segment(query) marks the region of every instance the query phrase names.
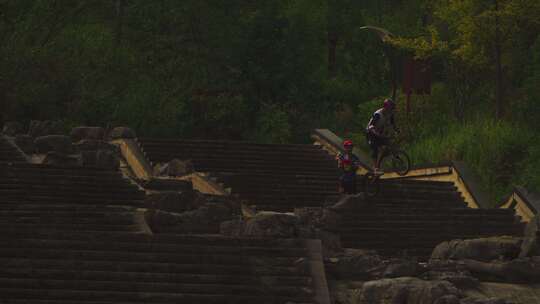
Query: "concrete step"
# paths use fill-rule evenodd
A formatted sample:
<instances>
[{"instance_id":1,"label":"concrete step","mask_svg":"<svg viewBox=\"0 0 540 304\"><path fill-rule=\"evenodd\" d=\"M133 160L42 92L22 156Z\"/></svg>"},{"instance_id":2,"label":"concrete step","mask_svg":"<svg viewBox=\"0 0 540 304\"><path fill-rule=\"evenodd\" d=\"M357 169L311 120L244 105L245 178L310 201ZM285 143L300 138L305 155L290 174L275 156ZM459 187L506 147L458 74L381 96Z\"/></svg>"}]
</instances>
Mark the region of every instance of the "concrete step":
<instances>
[{"instance_id":1,"label":"concrete step","mask_svg":"<svg viewBox=\"0 0 540 304\"><path fill-rule=\"evenodd\" d=\"M43 195L28 195L21 196L16 193L12 195L0 198L0 206L3 204L9 205L14 204L29 204L60 205L65 204L84 205L82 204L107 206L111 205L120 206L145 207L145 203L141 200L117 198L84 197L70 196L53 196L45 194Z\"/></svg>"},{"instance_id":2,"label":"concrete step","mask_svg":"<svg viewBox=\"0 0 540 304\"><path fill-rule=\"evenodd\" d=\"M97 198L116 198L140 200L145 200L145 193L141 191L127 190L120 190L116 191L113 189L103 189L99 187L85 187L87 188L71 187L68 185L60 185L53 187L38 185L19 185L7 186L0 184L0 196L4 196L8 197L12 194L20 194L22 190L25 196L33 196L56 195L60 197L69 196L79 196Z\"/></svg>"},{"instance_id":3,"label":"concrete step","mask_svg":"<svg viewBox=\"0 0 540 304\"><path fill-rule=\"evenodd\" d=\"M53 222L49 223L45 222L27 223L23 222L3 221L0 224L0 229L5 230L12 229L31 230L55 230L78 231L125 231L129 232L132 231L141 231L141 226L133 224L132 225L128 225L121 223L116 224L108 223L100 224L102 223L61 223Z\"/></svg>"},{"instance_id":4,"label":"concrete step","mask_svg":"<svg viewBox=\"0 0 540 304\"><path fill-rule=\"evenodd\" d=\"M55 214L11 214L5 215L5 212L0 212L0 225L5 225L9 223L18 224L23 224L46 225L50 224L57 225L70 225L77 224L78 226L83 225L106 225L110 224L119 225L130 225L135 224L132 214L124 216L116 215L112 216L103 214L100 216L95 215L89 216L82 214L75 214L72 216L59 216Z\"/></svg>"},{"instance_id":5,"label":"concrete step","mask_svg":"<svg viewBox=\"0 0 540 304\"><path fill-rule=\"evenodd\" d=\"M138 138L137 142L143 146L148 147L167 147L174 150L179 149L188 149L196 151L205 149L210 151L229 150L236 149L242 151L304 151L314 151L319 152L324 151L320 146L305 144L269 144L241 141L231 141L209 140L170 139L142 138Z\"/></svg>"},{"instance_id":6,"label":"concrete step","mask_svg":"<svg viewBox=\"0 0 540 304\"><path fill-rule=\"evenodd\" d=\"M48 269L52 271L104 272L151 273L157 275L173 275L178 274L185 275L244 276L253 276L255 269L241 265L209 264L187 264L163 262L144 262L122 261L96 260L68 259L57 258L56 259L13 257L4 257L0 256L0 262L4 263L12 268L19 269ZM307 277L310 274L299 271L298 267L290 266L274 266L270 267L257 269L257 275L264 276L274 276L292 278L290 279Z\"/></svg>"},{"instance_id":7,"label":"concrete step","mask_svg":"<svg viewBox=\"0 0 540 304\"><path fill-rule=\"evenodd\" d=\"M162 283L173 282L183 282L193 284L211 284L234 285L238 284L251 286L257 288L257 282L253 280L253 276L242 274L193 274L187 273L133 272L120 271L113 269L106 271L98 271L74 269L24 268L13 268L5 267L0 270L0 277L18 279L61 280L105 281L109 281L116 282L120 281L137 282ZM308 286L312 283L312 279L308 276L268 276L267 279L271 279L278 286Z\"/></svg>"},{"instance_id":8,"label":"concrete step","mask_svg":"<svg viewBox=\"0 0 540 304\"><path fill-rule=\"evenodd\" d=\"M216 304L227 303L250 304L254 303L269 304L285 303L289 302L298 303L313 303L311 297L304 298L300 297L285 297L270 295L259 294L251 295L237 295L233 293L221 294L211 294L203 292L199 294L187 293L153 293L140 291L134 292L98 291L41 289L31 287L27 288L0 288L0 292L7 300L16 299L24 299L30 301L35 299L44 300L68 300L71 304L73 300L78 301L82 299L89 301L116 301L127 301L130 303L170 303L203 304Z\"/></svg>"},{"instance_id":9,"label":"concrete step","mask_svg":"<svg viewBox=\"0 0 540 304\"><path fill-rule=\"evenodd\" d=\"M209 295L213 294L244 295L263 295L270 291L265 289L261 284L196 284L184 282L173 283L171 282L163 283L155 282L105 281L83 280L38 279L24 278L4 278L0 277L0 285L3 288L20 288L52 290L60 291L59 290L99 292L121 292L132 293L137 296L137 291L143 291L146 293L168 293L172 295L191 294ZM274 286L270 287L272 293L277 296L283 296L305 298L313 297L313 293L309 288L302 286Z\"/></svg>"},{"instance_id":10,"label":"concrete step","mask_svg":"<svg viewBox=\"0 0 540 304\"><path fill-rule=\"evenodd\" d=\"M95 250L120 252L155 253L164 253L201 254L230 255L237 255L267 257L301 257L307 254L305 248L301 248L277 246L269 248L266 246L231 246L207 244L186 244L164 243L148 241L132 242L114 242L106 240L100 241L92 240L88 241L70 240L26 239L0 239L0 245L3 248L13 248L56 249L61 250L67 248L71 250Z\"/></svg>"}]
</instances>

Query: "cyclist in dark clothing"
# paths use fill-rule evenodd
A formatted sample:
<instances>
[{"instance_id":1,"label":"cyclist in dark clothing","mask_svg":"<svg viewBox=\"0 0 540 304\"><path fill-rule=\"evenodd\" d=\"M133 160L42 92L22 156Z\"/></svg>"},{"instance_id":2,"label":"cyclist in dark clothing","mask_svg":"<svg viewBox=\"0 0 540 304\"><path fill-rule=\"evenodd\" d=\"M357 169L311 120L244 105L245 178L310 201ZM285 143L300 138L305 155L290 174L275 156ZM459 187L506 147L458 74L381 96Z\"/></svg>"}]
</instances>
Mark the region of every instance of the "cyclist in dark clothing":
<instances>
[{"instance_id":1,"label":"cyclist in dark clothing","mask_svg":"<svg viewBox=\"0 0 540 304\"><path fill-rule=\"evenodd\" d=\"M356 194L356 172L359 166L359 158L352 153L353 147L353 142L350 140L345 140L343 144L344 150L345 148L345 153L341 153L337 155L338 165L339 169L341 169L342 173L340 177L340 183L343 193L348 194Z\"/></svg>"},{"instance_id":2,"label":"cyclist in dark clothing","mask_svg":"<svg viewBox=\"0 0 540 304\"><path fill-rule=\"evenodd\" d=\"M383 174L384 172L379 169L381 157L382 157L382 151L381 147L388 145L388 137L385 136L385 127L391 124L395 132L399 132L394 120L394 115L395 103L390 99L386 99L383 104L382 108L375 111L366 128L366 132L368 143L372 150L372 155L374 162L374 174Z\"/></svg>"}]
</instances>

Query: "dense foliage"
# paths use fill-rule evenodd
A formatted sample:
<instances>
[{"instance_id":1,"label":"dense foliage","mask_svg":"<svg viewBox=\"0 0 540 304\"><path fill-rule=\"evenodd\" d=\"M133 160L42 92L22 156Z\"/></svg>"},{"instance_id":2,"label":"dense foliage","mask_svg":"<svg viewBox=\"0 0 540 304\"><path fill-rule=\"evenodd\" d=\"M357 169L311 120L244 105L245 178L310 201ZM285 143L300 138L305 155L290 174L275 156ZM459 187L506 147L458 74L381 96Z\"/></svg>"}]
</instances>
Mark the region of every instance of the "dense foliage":
<instances>
[{"instance_id":1,"label":"dense foliage","mask_svg":"<svg viewBox=\"0 0 540 304\"><path fill-rule=\"evenodd\" d=\"M365 0L277 0L271 1L147 0L0 0L0 120L60 119L67 127L77 124L108 126L122 124L132 126L140 135L155 136L254 140L262 142L308 142L310 129L327 127L341 135L362 138L361 132L370 114L391 91L390 65L383 48L391 47L396 53L430 59L433 70L433 91L431 96L412 96L412 113L404 115L403 96L399 94L400 122L409 133L408 148L416 162L435 162L451 159L465 159L482 177L485 185L499 200L514 182L540 189L540 143L537 136L540 107L540 2L527 0ZM389 29L395 35L384 43L372 32L361 29L365 24Z\"/></svg>"}]
</instances>

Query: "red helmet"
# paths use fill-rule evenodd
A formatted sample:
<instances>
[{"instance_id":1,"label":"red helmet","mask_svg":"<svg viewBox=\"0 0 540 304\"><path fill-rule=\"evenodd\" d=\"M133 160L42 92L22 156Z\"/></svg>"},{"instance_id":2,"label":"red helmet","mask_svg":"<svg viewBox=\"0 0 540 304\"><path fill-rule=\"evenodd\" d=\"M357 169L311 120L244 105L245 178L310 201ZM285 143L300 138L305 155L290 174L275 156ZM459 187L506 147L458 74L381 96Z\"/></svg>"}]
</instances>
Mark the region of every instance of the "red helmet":
<instances>
[{"instance_id":1,"label":"red helmet","mask_svg":"<svg viewBox=\"0 0 540 304\"><path fill-rule=\"evenodd\" d=\"M395 104L393 100L389 98L388 98L384 100L383 107L386 109L393 109L395 108Z\"/></svg>"},{"instance_id":2,"label":"red helmet","mask_svg":"<svg viewBox=\"0 0 540 304\"><path fill-rule=\"evenodd\" d=\"M343 143L343 147L345 148L352 147L353 145L353 144L352 140L345 140Z\"/></svg>"}]
</instances>

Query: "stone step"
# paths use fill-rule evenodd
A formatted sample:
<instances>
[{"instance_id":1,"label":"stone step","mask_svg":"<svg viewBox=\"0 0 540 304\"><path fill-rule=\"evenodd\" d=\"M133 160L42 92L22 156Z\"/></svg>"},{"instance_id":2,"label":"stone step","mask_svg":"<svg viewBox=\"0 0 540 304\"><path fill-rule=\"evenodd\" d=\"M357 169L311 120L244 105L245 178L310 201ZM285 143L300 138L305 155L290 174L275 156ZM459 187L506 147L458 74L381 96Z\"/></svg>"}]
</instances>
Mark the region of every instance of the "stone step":
<instances>
[{"instance_id":1,"label":"stone step","mask_svg":"<svg viewBox=\"0 0 540 304\"><path fill-rule=\"evenodd\" d=\"M264 181L270 181L284 184L288 184L290 182L304 181L307 183L334 183L338 181L338 174L334 173L326 173L322 172L308 173L300 172L293 174L271 173L260 173L256 172L238 173L231 173L214 171L210 174L226 182L233 182L241 185L245 183L252 184L260 184Z\"/></svg>"},{"instance_id":2,"label":"stone step","mask_svg":"<svg viewBox=\"0 0 540 304\"><path fill-rule=\"evenodd\" d=\"M353 226L357 224L387 223L394 222L429 222L440 223L458 221L476 222L480 223L485 222L513 222L515 218L513 214L492 214L488 215L484 214L443 214L445 213L428 215L424 214L373 214L359 214L341 217L339 223L343 226Z\"/></svg>"},{"instance_id":3,"label":"stone step","mask_svg":"<svg viewBox=\"0 0 540 304\"><path fill-rule=\"evenodd\" d=\"M511 216L515 215L514 210L506 209L480 209L470 208L454 207L442 208L441 204L434 203L421 208L405 205L405 204L387 208L379 208L379 205L373 206L373 208L368 208L369 206L364 206L364 209L359 208L351 209L333 209L345 218L352 217L356 217L356 214L378 214L382 215L387 214L419 214L417 215L431 214L452 216L463 215L474 215L478 216L483 215L487 216L496 215L506 215Z\"/></svg>"},{"instance_id":4,"label":"stone step","mask_svg":"<svg viewBox=\"0 0 540 304\"><path fill-rule=\"evenodd\" d=\"M448 201L454 200L455 201L463 201L462 197L456 193L432 194L434 193L424 194L413 194L407 195L396 193L378 193L380 194L373 198L366 198L365 201L374 202L393 202L408 203L408 202L412 203L430 201L437 201L441 200ZM289 199L307 200L314 199L320 199L322 195L332 195L336 191L318 192L313 193L306 191L302 192L302 191L291 192L278 189L273 189L269 186L267 191L253 192L247 192L235 191L233 187L233 193L237 193L247 199L255 199L259 200L272 199L278 197L285 197Z\"/></svg>"},{"instance_id":5,"label":"stone step","mask_svg":"<svg viewBox=\"0 0 540 304\"><path fill-rule=\"evenodd\" d=\"M237 149L241 151L248 151L252 150L263 151L282 151L287 150L298 151L319 152L323 151L321 146L306 144L270 144L240 141L201 140L175 139L138 138L137 142L146 147L167 147L171 150L180 150L184 149L199 150L205 149L216 152L222 150Z\"/></svg>"},{"instance_id":6,"label":"stone step","mask_svg":"<svg viewBox=\"0 0 540 304\"><path fill-rule=\"evenodd\" d=\"M284 286L274 285L266 289L261 283L253 282L256 284L211 284L169 283L120 281L67 280L53 279L11 278L6 278L0 277L0 285L3 288L27 288L53 290L59 290L113 292L124 292L136 294L139 290L148 293L192 294L208 295L215 294L244 295L263 295L270 292L276 296L283 296L305 298L313 297L313 293L309 288L302 286Z\"/></svg>"},{"instance_id":7,"label":"stone step","mask_svg":"<svg viewBox=\"0 0 540 304\"><path fill-rule=\"evenodd\" d=\"M303 303L312 302L310 297L303 298L299 296L285 297L281 296L258 294L240 295L232 293L218 294L211 294L210 292L192 293L164 293L137 291L128 292L108 291L84 290L48 289L41 289L30 286L26 288L0 288L0 293L7 299L24 299L31 303L34 299L45 300L60 300L79 301L84 298L87 301L116 301L129 301L129 303L160 303L164 302L168 303L205 304L233 303L244 304L260 303L263 304L285 303L290 302L296 303L303 302Z\"/></svg>"},{"instance_id":8,"label":"stone step","mask_svg":"<svg viewBox=\"0 0 540 304\"><path fill-rule=\"evenodd\" d=\"M337 212L342 213L352 212L353 213L370 212L371 210L374 212L380 212L395 208L397 210L390 210L390 212L402 212L408 209L423 209L458 208L465 208L466 204L462 201L458 200L452 201L415 200L408 200L402 199L400 200L386 200L366 202L360 203L356 206L351 204L346 208L336 209ZM328 198L324 196L305 198L299 198L283 195L262 198L254 197L249 201L253 204L263 206L274 206L289 205L293 204L291 207L297 206L312 205L323 202L329 202ZM245 197L241 195L242 198L249 199L249 197Z\"/></svg>"},{"instance_id":9,"label":"stone step","mask_svg":"<svg viewBox=\"0 0 540 304\"><path fill-rule=\"evenodd\" d=\"M3 186L26 185L54 186L64 186L88 188L112 189L121 190L128 190L135 191L139 189L136 185L131 183L126 180L118 178L107 180L97 179L93 180L72 178L67 177L63 178L53 178L48 176L37 178L4 178L0 177L0 186Z\"/></svg>"},{"instance_id":10,"label":"stone step","mask_svg":"<svg viewBox=\"0 0 540 304\"><path fill-rule=\"evenodd\" d=\"M9 221L2 221L0 224L0 230L6 230L16 228L16 229L35 230L44 230L48 229L53 230L81 231L118 231L141 231L141 226L133 224L131 225L127 225L122 223L116 224L108 223L104 224L96 223L65 223L67 224L53 222L51 223L45 223L41 222L35 223L25 223Z\"/></svg>"},{"instance_id":11,"label":"stone step","mask_svg":"<svg viewBox=\"0 0 540 304\"><path fill-rule=\"evenodd\" d=\"M7 186L0 183L0 196L4 196L8 197L12 194L17 194L24 193L25 196L40 196L49 194L53 194L59 196L79 196L99 198L116 198L141 200L145 199L145 193L142 191L137 191L129 189L124 190L120 189L116 191L112 188L106 189L99 187L71 187L68 185L59 185L52 187L45 185L39 185L35 184L31 185L11 185Z\"/></svg>"},{"instance_id":12,"label":"stone step","mask_svg":"<svg viewBox=\"0 0 540 304\"><path fill-rule=\"evenodd\" d=\"M22 268L9 268L9 266L0 269L0 277L17 279L62 280L103 281L149 282L156 283L178 282L177 283L183 282L193 284L213 284L234 285L241 284L256 287L258 283L252 275L240 274L192 274L188 273L132 272L120 271L113 269L106 271L84 270L76 269ZM277 286L304 286L308 287L313 282L310 276L283 276L277 275L275 276L266 276L265 279L270 280Z\"/></svg>"},{"instance_id":13,"label":"stone step","mask_svg":"<svg viewBox=\"0 0 540 304\"><path fill-rule=\"evenodd\" d=\"M250 162L255 162L259 161L264 162L286 163L291 164L300 163L325 164L336 168L336 161L323 153L318 152L314 153L307 153L303 151L296 151L291 153L287 153L270 151L263 151L254 153L253 151L231 151L227 150L217 151L201 151L175 150L156 149L145 147L143 149L144 153L154 160L161 161L169 160L173 158L184 159L189 159L194 163L210 161L221 161L240 162L243 160Z\"/></svg>"},{"instance_id":14,"label":"stone step","mask_svg":"<svg viewBox=\"0 0 540 304\"><path fill-rule=\"evenodd\" d=\"M275 167L275 166L262 167L258 165L254 165L232 164L228 165L221 163L215 163L217 164L199 165L195 164L195 170L199 172L219 172L242 173L265 174L298 175L298 174L309 175L331 175L336 176L337 181L337 175L332 169L306 168L301 169L288 167L286 168Z\"/></svg>"},{"instance_id":15,"label":"stone step","mask_svg":"<svg viewBox=\"0 0 540 304\"><path fill-rule=\"evenodd\" d=\"M82 213L94 213L98 214L109 213L122 213L126 212L130 213L136 210L135 207L129 206L105 205L74 204L30 204L19 201L7 202L2 200L0 204L0 210L3 212L40 212L44 213L53 212Z\"/></svg>"},{"instance_id":16,"label":"stone step","mask_svg":"<svg viewBox=\"0 0 540 304\"><path fill-rule=\"evenodd\" d=\"M70 166L60 166L40 164L20 163L9 166L3 166L8 170L14 172L18 176L24 176L31 175L35 176L52 175L69 175L83 177L120 177L122 176L120 172L111 170L94 167Z\"/></svg>"},{"instance_id":17,"label":"stone step","mask_svg":"<svg viewBox=\"0 0 540 304\"><path fill-rule=\"evenodd\" d=\"M15 194L0 198L0 206L4 205L19 204L34 204L55 205L70 204L79 205L83 204L94 205L111 205L122 206L145 207L145 203L141 200L117 198L84 197L70 196L58 196L46 195L46 194L38 196L36 195L23 196Z\"/></svg>"},{"instance_id":18,"label":"stone step","mask_svg":"<svg viewBox=\"0 0 540 304\"><path fill-rule=\"evenodd\" d=\"M177 274L186 275L193 275L252 276L254 273L254 269L245 265L207 264L182 264L163 262L146 262L95 260L69 259L61 258L54 259L14 257L4 257L0 256L0 261L11 268L20 269L48 269L54 271L103 272L151 273L157 275L173 275ZM307 277L309 273L303 273L298 267L290 266L280 266L264 267L258 268L256 274L262 276L274 276L292 278L290 279Z\"/></svg>"},{"instance_id":19,"label":"stone step","mask_svg":"<svg viewBox=\"0 0 540 304\"><path fill-rule=\"evenodd\" d=\"M0 245L3 248L11 248L56 249L61 250L67 248L71 250L84 250L82 251L95 250L121 252L154 253L170 253L195 254L238 255L247 256L251 255L261 257L301 257L307 254L306 250L303 248L280 247L276 246L270 248L267 246L229 246L223 245L219 246L210 244L186 244L162 243L149 241L147 242L114 242L105 240L101 241L58 240L38 239L21 239L0 239Z\"/></svg>"},{"instance_id":20,"label":"stone step","mask_svg":"<svg viewBox=\"0 0 540 304\"><path fill-rule=\"evenodd\" d=\"M69 217L65 215L61 216L53 214L28 214L24 215L18 214L13 214L5 215L0 210L0 225L5 225L10 223L19 224L50 225L48 224L59 225L68 225L79 224L76 226L85 225L105 225L109 224L118 225L130 225L135 224L132 214L125 216L116 215L114 216L108 216L104 214L100 216L92 215L94 216L87 216L83 214L75 214Z\"/></svg>"},{"instance_id":21,"label":"stone step","mask_svg":"<svg viewBox=\"0 0 540 304\"><path fill-rule=\"evenodd\" d=\"M449 240L473 236L477 237L482 236L513 235L519 236L517 229L514 230L510 227L506 229L505 228L493 229L490 230L486 229L481 230L464 228L451 230L452 229L442 229L438 231L430 231L429 229L417 228L406 228L398 229L396 226L396 229L368 228L343 231L339 233L341 240L345 242L349 241L366 242L382 241L397 242L396 244L392 244L392 246L396 246L401 242L421 242L425 240L436 239Z\"/></svg>"},{"instance_id":22,"label":"stone step","mask_svg":"<svg viewBox=\"0 0 540 304\"><path fill-rule=\"evenodd\" d=\"M449 236L456 237L464 235L510 235L519 236L521 230L516 227L509 226L497 228L480 228L472 226L466 226L458 228L452 227L446 227L442 226L438 231L433 231L433 229L418 227L405 226L403 227L395 227L393 230L380 227L370 227L360 228L360 227L349 229L331 230L339 234L342 240L375 240L379 238L386 239L390 239L403 238L415 240L420 237L414 234L423 234L427 237L445 237ZM364 236L361 234L373 234L368 236Z\"/></svg>"},{"instance_id":23,"label":"stone step","mask_svg":"<svg viewBox=\"0 0 540 304\"><path fill-rule=\"evenodd\" d=\"M90 261L96 260L159 263L194 264L218 264L235 265L256 266L257 258L254 261L247 256L243 256L239 254L225 254L221 253L217 255L210 253L170 253L154 252L150 253L146 252L142 253L138 252L122 251L96 250L80 250L29 248L3 248L0 254L1 257L54 259L54 258L87 260ZM300 257L295 256L291 257L272 257L271 266L286 266L293 265L296 260ZM264 267L263 262L271 262L264 258L259 266Z\"/></svg>"},{"instance_id":24,"label":"stone step","mask_svg":"<svg viewBox=\"0 0 540 304\"><path fill-rule=\"evenodd\" d=\"M340 222L340 227L335 229L342 231L351 231L356 229L373 228L380 228L389 227L402 229L403 228L417 228L434 229L438 227L439 230L448 229L461 229L465 227L482 229L490 227L499 226L506 227L514 225L513 219L493 219L485 218L481 220L478 220L474 218L452 218L454 219L440 220L441 221L433 220L384 220L380 221L370 220L363 220L359 219L356 223L350 222L344 223Z\"/></svg>"}]
</instances>

